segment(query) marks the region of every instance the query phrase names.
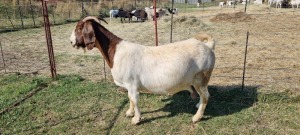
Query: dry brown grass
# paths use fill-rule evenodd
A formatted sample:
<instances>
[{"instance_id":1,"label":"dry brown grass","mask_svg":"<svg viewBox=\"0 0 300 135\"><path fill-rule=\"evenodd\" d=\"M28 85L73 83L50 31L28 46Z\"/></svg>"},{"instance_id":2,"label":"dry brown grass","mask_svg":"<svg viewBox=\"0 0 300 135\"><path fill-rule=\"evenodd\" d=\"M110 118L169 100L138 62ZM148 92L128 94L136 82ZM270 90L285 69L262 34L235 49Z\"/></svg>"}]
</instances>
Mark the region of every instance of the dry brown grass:
<instances>
[{"instance_id":1,"label":"dry brown grass","mask_svg":"<svg viewBox=\"0 0 300 135\"><path fill-rule=\"evenodd\" d=\"M255 21L255 18L254 18L250 15L243 12L239 12L235 13L220 13L216 15L216 16L211 19L210 20L210 21L215 22L250 22Z\"/></svg>"},{"instance_id":2,"label":"dry brown grass","mask_svg":"<svg viewBox=\"0 0 300 135\"><path fill-rule=\"evenodd\" d=\"M300 27L298 27L300 16L300 12L286 12L292 9L271 9L271 13L266 5L257 6L252 4L245 14L238 13L243 10L243 6L239 6L234 10L231 8L224 8L220 11L219 7L208 8L202 11L201 9L188 13L180 13L179 16L174 16L173 42L186 39L201 31L206 32L214 36L217 42L215 53L217 57L216 65L210 84L215 85L227 86L240 85L242 81L242 72L246 39L246 31L250 32L245 84L252 86L260 86L260 91L269 92L279 92L286 91L299 96L300 72L300 59L299 36ZM49 75L48 58L43 28L35 29L6 33L0 35L6 61L7 69L10 72L32 72L37 71L41 75ZM103 63L98 50L93 50L84 54L83 51L72 48L69 42L69 36L76 23L51 27L53 37L54 51L56 56L57 70L58 74L78 74L91 80L98 81L104 78ZM145 45L155 45L154 36L154 26L152 21L141 23L127 23L121 24L119 19L114 19L108 24L102 24L117 35L126 40ZM166 17L158 21L159 46L170 42L170 17ZM237 14L236 18L242 18L251 14L251 18L246 21L209 21L219 13L223 13L224 16L228 15ZM106 65L106 71L110 80L109 71ZM1 67L3 63L1 59L0 63ZM4 72L3 67L0 72Z\"/></svg>"}]
</instances>

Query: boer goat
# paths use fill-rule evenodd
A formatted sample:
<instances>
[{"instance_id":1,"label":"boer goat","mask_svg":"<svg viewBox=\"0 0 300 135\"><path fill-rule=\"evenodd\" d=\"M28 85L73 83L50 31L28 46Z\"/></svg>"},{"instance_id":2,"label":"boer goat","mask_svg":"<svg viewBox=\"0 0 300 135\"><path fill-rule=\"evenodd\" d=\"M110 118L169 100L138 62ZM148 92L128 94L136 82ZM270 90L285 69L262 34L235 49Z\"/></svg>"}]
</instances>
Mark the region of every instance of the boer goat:
<instances>
[{"instance_id":1,"label":"boer goat","mask_svg":"<svg viewBox=\"0 0 300 135\"><path fill-rule=\"evenodd\" d=\"M159 94L174 94L180 91L187 90L192 93L194 88L200 96L200 101L198 104L198 110L192 119L192 122L198 122L202 117L209 98L209 94L207 86L214 67L215 60L214 47L214 39L210 36L206 34L199 34L192 38L186 40L159 46L145 46L127 41L124 40L110 32L105 27L101 25L99 20L95 17L89 16L78 22L75 29L72 33L70 39L73 47L91 49L96 48L100 51L110 68L115 84L128 90L128 95L130 102L130 106L126 113L126 117L132 117L132 124L138 124L141 120L141 113L138 105L139 95L139 91L148 91ZM100 18L100 20L105 21L104 19Z\"/></svg>"}]
</instances>

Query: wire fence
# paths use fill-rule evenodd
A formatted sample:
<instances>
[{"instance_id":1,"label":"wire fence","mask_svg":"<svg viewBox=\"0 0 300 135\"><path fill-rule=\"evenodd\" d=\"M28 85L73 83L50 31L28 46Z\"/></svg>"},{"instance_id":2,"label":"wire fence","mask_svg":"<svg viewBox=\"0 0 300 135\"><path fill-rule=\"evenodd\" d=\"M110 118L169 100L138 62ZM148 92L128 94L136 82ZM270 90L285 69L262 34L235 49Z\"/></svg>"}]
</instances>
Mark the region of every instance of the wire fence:
<instances>
[{"instance_id":1,"label":"wire fence","mask_svg":"<svg viewBox=\"0 0 300 135\"><path fill-rule=\"evenodd\" d=\"M76 21L87 15L91 15L98 16L98 15L109 16L109 10L122 8L126 10L143 9L151 6L153 1L148 0L142 1L131 0L131 2L127 2L115 1L114 0L101 2L102 1L96 2L87 2L81 1L81 2L69 0L65 2L64 1L53 3L48 3L48 8L50 21L52 25L63 24ZM17 30L27 28L39 27L43 26L42 7L40 2L30 0L26 3L23 1L16 0L19 1L15 4L13 4L4 2L0 2L0 32L7 31ZM190 1L186 4L184 0L177 0L177 7L186 10L189 8L196 7L195 2ZM157 7L170 7L172 1L161 0L157 0Z\"/></svg>"},{"instance_id":2,"label":"wire fence","mask_svg":"<svg viewBox=\"0 0 300 135\"><path fill-rule=\"evenodd\" d=\"M55 3L48 4L49 17L51 25L55 25L64 24L77 21L83 17L89 15L93 15L95 16L102 15L108 18L110 9L116 9L123 8L127 10L141 9L152 6L152 0L140 1L133 0L130 2L110 1L100 2L74 2L69 0L65 2L64 1ZM40 2L30 0L26 3L21 1L16 4L12 5L11 3L0 2L0 32L11 31L28 28L41 27L43 26L42 6ZM199 5L197 5L198 0L192 0L188 1L184 0L175 0L174 7L178 9L181 13L184 12L192 12L202 10L204 11L209 10L209 7L214 6L218 6L219 2L217 1L208 2L204 2ZM157 0L157 7L164 8L171 7L171 1ZM269 8L269 12L270 14L283 12L277 10L274 8ZM220 8L216 14L227 8L226 7ZM230 7L233 11L236 10L236 5ZM296 12L299 10L295 9L287 12ZM252 2L247 5L253 4ZM241 5L240 3L237 4Z\"/></svg>"},{"instance_id":3,"label":"wire fence","mask_svg":"<svg viewBox=\"0 0 300 135\"><path fill-rule=\"evenodd\" d=\"M255 12L249 10L248 14L264 20L256 20L263 22L259 25L272 25L272 29L267 29L262 32L257 32L250 29L256 26L250 27L248 52L246 65L245 78L245 84L262 84L277 83L278 85L287 86L283 84L296 83L300 77L299 70L299 62L297 57L300 51L299 44L296 39L300 34L295 26L288 24L286 20L273 22L273 16L284 16L289 15L299 18L299 10L295 9L282 10L280 9L271 8L269 9L264 9L264 12ZM237 22L227 26L232 31L220 32L214 35L221 43L217 43L216 51L217 59L223 59L217 61L213 76L214 80L226 83L229 79L231 84L239 84L242 82L244 55L246 40L246 32L244 27L236 25L240 22ZM40 46L46 43L33 40L38 39L39 35L28 38L31 44L38 44L33 47L28 44L17 43L18 39L23 37L17 37L12 40L0 35L1 39L0 45L3 49L0 65L0 70L2 73L7 68L9 72L19 72L34 73L38 71L39 73L48 72L48 65L47 56L40 55L47 52L45 49L40 50ZM105 79L111 80L112 77L107 66L106 67L103 60L99 61L100 56L97 51L96 54L80 55L71 61L67 58L72 57L76 57L71 54L66 54L67 49L63 49L62 44L58 47L54 48L60 50L56 56L58 60L58 71L60 74L71 73L75 74L80 72L90 79L98 78L98 80ZM207 19L215 17L221 13L236 13L242 11L244 5L240 5L235 8L213 8L207 7L203 8L190 4L194 7L180 9L180 14L197 14L196 18L179 17L175 18L174 23L178 25L174 25L173 36L174 42L182 40L194 34L193 29L199 30L210 29L204 23L209 23ZM145 26L137 23L133 24L138 28L130 31L124 27L130 24L123 24L122 27L108 27L109 30L125 39L133 42L142 43L145 45L154 45L154 37L141 34L139 30L150 35L154 35L153 24L151 23ZM80 19L84 10L80 8L75 10L57 13L52 16L50 11L50 23L60 24L58 19L54 19L61 13L65 13L65 15L60 15L63 20L73 20ZM170 32L165 30L171 26L166 23L158 25L159 45L169 43L170 39L165 37L170 37ZM67 41L56 41L63 38L68 39L68 36L57 35L53 34L54 43L67 44ZM72 71L67 70L70 66L67 62L74 62ZM86 11L90 14L98 15L99 11ZM33 26L33 19L28 16L28 20L32 22L29 26ZM21 28L21 24L19 21L19 25L13 23L16 28ZM276 43L280 40L287 41L291 39L294 41ZM62 30L57 29L56 33L64 34ZM161 21L169 22L168 16ZM179 29L179 27L190 25L185 29ZM76 3L76 7L81 7L80 3ZM84 7L88 7L89 3L84 3ZM288 86L295 89L300 86ZM20 20L16 13L15 20ZM120 23L118 19L112 24ZM9 22L5 24L9 25L4 27L11 27ZM31 63L21 62L31 60ZM38 19L38 14L33 16ZM14 19L13 14L9 18ZM296 29L290 33L290 29ZM201 23L192 24L197 21ZM7 47L14 44L14 47ZM87 60L91 64L86 64ZM192 21L190 24L188 19ZM21 30L21 34L25 34ZM6 68L3 64L6 63ZM36 24L38 27L38 20ZM15 52L13 50L20 50ZM40 25L43 25L41 21ZM68 30L67 34L70 34Z\"/></svg>"}]
</instances>

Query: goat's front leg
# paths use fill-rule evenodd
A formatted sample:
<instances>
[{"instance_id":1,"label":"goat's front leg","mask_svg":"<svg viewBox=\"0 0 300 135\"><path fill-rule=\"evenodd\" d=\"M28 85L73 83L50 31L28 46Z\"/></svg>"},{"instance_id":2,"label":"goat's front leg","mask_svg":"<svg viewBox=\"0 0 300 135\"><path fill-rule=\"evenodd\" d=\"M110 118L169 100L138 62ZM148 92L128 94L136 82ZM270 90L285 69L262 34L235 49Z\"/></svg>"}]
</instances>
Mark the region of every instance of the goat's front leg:
<instances>
[{"instance_id":1,"label":"goat's front leg","mask_svg":"<svg viewBox=\"0 0 300 135\"><path fill-rule=\"evenodd\" d=\"M137 90L138 89L128 89L128 95L130 102L130 107L128 111L127 109L126 116L127 114L127 113L131 115L134 113L134 116L132 119L132 124L137 124L139 123L141 119L141 115L140 111L138 107L139 94ZM134 112L133 111L134 109Z\"/></svg>"},{"instance_id":2,"label":"goat's front leg","mask_svg":"<svg viewBox=\"0 0 300 135\"><path fill-rule=\"evenodd\" d=\"M128 95L130 103L130 107L129 108L126 112L126 117L133 117L134 115L134 106L133 102L130 97L128 93Z\"/></svg>"}]
</instances>

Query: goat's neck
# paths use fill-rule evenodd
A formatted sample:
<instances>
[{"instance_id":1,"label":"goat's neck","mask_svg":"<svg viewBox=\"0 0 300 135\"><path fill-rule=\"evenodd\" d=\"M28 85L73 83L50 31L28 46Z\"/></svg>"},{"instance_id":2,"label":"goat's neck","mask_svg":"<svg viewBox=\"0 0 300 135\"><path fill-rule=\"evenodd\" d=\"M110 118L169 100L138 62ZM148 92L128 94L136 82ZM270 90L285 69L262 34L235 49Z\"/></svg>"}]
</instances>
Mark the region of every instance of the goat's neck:
<instances>
[{"instance_id":1,"label":"goat's neck","mask_svg":"<svg viewBox=\"0 0 300 135\"><path fill-rule=\"evenodd\" d=\"M101 25L97 25L99 26L94 27L96 39L96 46L102 54L110 68L113 68L115 51L116 51L116 46L122 39L118 37L112 33L102 26Z\"/></svg>"}]
</instances>

